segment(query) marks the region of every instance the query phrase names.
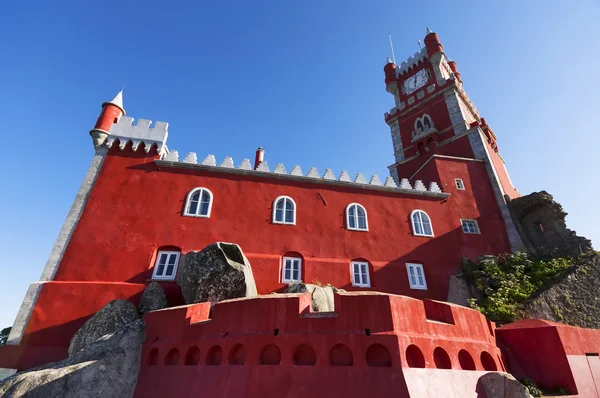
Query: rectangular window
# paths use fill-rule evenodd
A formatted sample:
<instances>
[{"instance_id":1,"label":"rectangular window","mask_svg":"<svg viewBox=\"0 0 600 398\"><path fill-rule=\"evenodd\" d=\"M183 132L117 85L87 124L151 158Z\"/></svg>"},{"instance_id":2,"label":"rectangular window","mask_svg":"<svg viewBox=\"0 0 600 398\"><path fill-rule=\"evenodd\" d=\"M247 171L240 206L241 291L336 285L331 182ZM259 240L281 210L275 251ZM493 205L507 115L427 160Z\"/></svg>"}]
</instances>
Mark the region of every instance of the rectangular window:
<instances>
[{"instance_id":1,"label":"rectangular window","mask_svg":"<svg viewBox=\"0 0 600 398\"><path fill-rule=\"evenodd\" d=\"M283 257L282 277L281 282L284 283L289 283L294 282L301 281L301 265L302 259L293 257Z\"/></svg>"},{"instance_id":2,"label":"rectangular window","mask_svg":"<svg viewBox=\"0 0 600 398\"><path fill-rule=\"evenodd\" d=\"M409 283L411 289L427 290L427 286L425 277L424 273L424 269L422 264L406 263L408 275Z\"/></svg>"},{"instance_id":3,"label":"rectangular window","mask_svg":"<svg viewBox=\"0 0 600 398\"><path fill-rule=\"evenodd\" d=\"M456 188L459 190L465 190L465 186L463 180L458 178L454 180L455 182Z\"/></svg>"},{"instance_id":4,"label":"rectangular window","mask_svg":"<svg viewBox=\"0 0 600 398\"><path fill-rule=\"evenodd\" d=\"M353 286L362 287L371 287L370 283L369 270L369 263L365 262L352 261L350 264L351 268L351 277Z\"/></svg>"},{"instance_id":5,"label":"rectangular window","mask_svg":"<svg viewBox=\"0 0 600 398\"><path fill-rule=\"evenodd\" d=\"M480 234L480 231L476 220L461 219L462 228L464 233L467 234Z\"/></svg>"},{"instance_id":6,"label":"rectangular window","mask_svg":"<svg viewBox=\"0 0 600 398\"><path fill-rule=\"evenodd\" d=\"M154 279L167 280L171 280L175 279L175 278L180 252L172 251L158 251L157 257L152 278Z\"/></svg>"}]
</instances>

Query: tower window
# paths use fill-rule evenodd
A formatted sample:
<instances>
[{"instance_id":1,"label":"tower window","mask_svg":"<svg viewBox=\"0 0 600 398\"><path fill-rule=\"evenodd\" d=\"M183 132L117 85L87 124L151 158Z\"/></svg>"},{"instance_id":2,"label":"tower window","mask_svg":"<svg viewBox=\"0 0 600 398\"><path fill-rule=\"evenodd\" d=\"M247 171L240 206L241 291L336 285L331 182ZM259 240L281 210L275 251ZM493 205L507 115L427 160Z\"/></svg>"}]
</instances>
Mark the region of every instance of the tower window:
<instances>
[{"instance_id":1,"label":"tower window","mask_svg":"<svg viewBox=\"0 0 600 398\"><path fill-rule=\"evenodd\" d=\"M433 231L431 223L430 218L424 211L420 210L414 210L411 214L411 218L413 233L413 235L418 236L424 236L433 237Z\"/></svg>"},{"instance_id":2,"label":"tower window","mask_svg":"<svg viewBox=\"0 0 600 398\"><path fill-rule=\"evenodd\" d=\"M462 228L464 233L467 234L480 234L480 232L477 221L476 220L462 219L461 220Z\"/></svg>"},{"instance_id":3,"label":"tower window","mask_svg":"<svg viewBox=\"0 0 600 398\"><path fill-rule=\"evenodd\" d=\"M456 178L455 180L454 178L456 188L459 190L465 190L465 186L463 180L458 178Z\"/></svg>"},{"instance_id":4,"label":"tower window","mask_svg":"<svg viewBox=\"0 0 600 398\"><path fill-rule=\"evenodd\" d=\"M212 205L212 200L213 196L211 191L203 187L199 187L194 189L188 193L184 215L186 216L199 217L209 218L210 216Z\"/></svg>"},{"instance_id":5,"label":"tower window","mask_svg":"<svg viewBox=\"0 0 600 398\"><path fill-rule=\"evenodd\" d=\"M424 269L422 264L412 263L408 263L406 264L409 282L409 285L411 289L423 290L427 290L427 286L425 277L424 273Z\"/></svg>"},{"instance_id":6,"label":"tower window","mask_svg":"<svg viewBox=\"0 0 600 398\"><path fill-rule=\"evenodd\" d=\"M295 257L283 257L282 275L281 282L286 283L296 282L301 280L302 259Z\"/></svg>"},{"instance_id":7,"label":"tower window","mask_svg":"<svg viewBox=\"0 0 600 398\"><path fill-rule=\"evenodd\" d=\"M178 263L180 255L180 252L176 251L159 251L157 256L152 278L162 280L173 280L176 274Z\"/></svg>"},{"instance_id":8,"label":"tower window","mask_svg":"<svg viewBox=\"0 0 600 398\"><path fill-rule=\"evenodd\" d=\"M346 213L347 229L351 230L368 231L368 227L367 214L365 208L361 205L357 203L350 203L346 209Z\"/></svg>"},{"instance_id":9,"label":"tower window","mask_svg":"<svg viewBox=\"0 0 600 398\"><path fill-rule=\"evenodd\" d=\"M293 199L287 196L281 196L276 198L274 202L273 207L272 222L278 224L285 224L296 225L296 205Z\"/></svg>"},{"instance_id":10,"label":"tower window","mask_svg":"<svg viewBox=\"0 0 600 398\"><path fill-rule=\"evenodd\" d=\"M351 261L350 265L351 267L352 285L359 287L370 287L369 266L368 262L356 261Z\"/></svg>"}]
</instances>

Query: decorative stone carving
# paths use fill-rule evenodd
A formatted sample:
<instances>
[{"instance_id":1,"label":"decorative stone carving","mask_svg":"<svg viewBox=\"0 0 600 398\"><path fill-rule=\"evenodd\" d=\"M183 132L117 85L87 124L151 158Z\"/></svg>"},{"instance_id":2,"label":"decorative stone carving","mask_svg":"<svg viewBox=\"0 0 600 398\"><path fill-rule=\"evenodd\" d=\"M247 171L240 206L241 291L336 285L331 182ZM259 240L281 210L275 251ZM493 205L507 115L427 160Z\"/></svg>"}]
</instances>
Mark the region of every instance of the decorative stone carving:
<instances>
[{"instance_id":1,"label":"decorative stone carving","mask_svg":"<svg viewBox=\"0 0 600 398\"><path fill-rule=\"evenodd\" d=\"M283 163L278 163L275 168L274 171L274 173L281 174L287 174L287 172Z\"/></svg>"},{"instance_id":2,"label":"decorative stone carving","mask_svg":"<svg viewBox=\"0 0 600 398\"><path fill-rule=\"evenodd\" d=\"M324 174L323 179L330 180L335 180L336 178L332 170L328 168L327 168Z\"/></svg>"},{"instance_id":3,"label":"decorative stone carving","mask_svg":"<svg viewBox=\"0 0 600 398\"><path fill-rule=\"evenodd\" d=\"M400 184L400 188L405 189L413 189L408 179L406 178L402 178Z\"/></svg>"},{"instance_id":4,"label":"decorative stone carving","mask_svg":"<svg viewBox=\"0 0 600 398\"><path fill-rule=\"evenodd\" d=\"M202 165L211 166L216 166L216 160L214 155L210 154L208 154L204 160L203 159Z\"/></svg>"},{"instance_id":5,"label":"decorative stone carving","mask_svg":"<svg viewBox=\"0 0 600 398\"><path fill-rule=\"evenodd\" d=\"M164 122L156 122L154 127L150 127L151 120L139 119L136 125L132 125L134 120L132 117L122 116L117 123L113 123L110 129L106 144L110 148L118 139L120 148L123 149L129 141L136 150L140 143L144 144L146 152L149 152L152 146L156 145L158 154L162 154L168 135L168 123Z\"/></svg>"},{"instance_id":6,"label":"decorative stone carving","mask_svg":"<svg viewBox=\"0 0 600 398\"><path fill-rule=\"evenodd\" d=\"M388 176L385 181L384 186L389 187L397 187L397 185L393 178L390 176Z\"/></svg>"},{"instance_id":7,"label":"decorative stone carving","mask_svg":"<svg viewBox=\"0 0 600 398\"><path fill-rule=\"evenodd\" d=\"M165 155L163 160L177 162L179 161L179 156L178 151L174 150L171 151Z\"/></svg>"},{"instance_id":8,"label":"decorative stone carving","mask_svg":"<svg viewBox=\"0 0 600 398\"><path fill-rule=\"evenodd\" d=\"M416 180L414 185L414 189L418 191L425 191L427 190L425 186L421 180Z\"/></svg>"},{"instance_id":9,"label":"decorative stone carving","mask_svg":"<svg viewBox=\"0 0 600 398\"><path fill-rule=\"evenodd\" d=\"M245 158L246 159L243 159L239 167L237 168L244 170L252 170L252 165L249 159Z\"/></svg>"},{"instance_id":10,"label":"decorative stone carving","mask_svg":"<svg viewBox=\"0 0 600 398\"><path fill-rule=\"evenodd\" d=\"M241 248L237 244L221 242L216 242L197 252L190 252L182 255L177 275L177 282L181 289L185 302L189 304L203 302L216 302L229 299L244 297L257 297L257 291L251 266Z\"/></svg>"},{"instance_id":11,"label":"decorative stone carving","mask_svg":"<svg viewBox=\"0 0 600 398\"><path fill-rule=\"evenodd\" d=\"M321 178L319 173L316 167L311 167L307 175L307 177L316 178Z\"/></svg>"},{"instance_id":12,"label":"decorative stone carving","mask_svg":"<svg viewBox=\"0 0 600 398\"><path fill-rule=\"evenodd\" d=\"M356 176L354 181L355 183L366 184L367 182L363 174L362 173L358 173Z\"/></svg>"},{"instance_id":13,"label":"decorative stone carving","mask_svg":"<svg viewBox=\"0 0 600 398\"><path fill-rule=\"evenodd\" d=\"M231 157L226 157L221 164L220 167L229 168L235 168L233 160Z\"/></svg>"},{"instance_id":14,"label":"decorative stone carving","mask_svg":"<svg viewBox=\"0 0 600 398\"><path fill-rule=\"evenodd\" d=\"M256 169L257 171L266 172L270 172L270 170L267 162L265 161L261 161L257 167Z\"/></svg>"},{"instance_id":15,"label":"decorative stone carving","mask_svg":"<svg viewBox=\"0 0 600 398\"><path fill-rule=\"evenodd\" d=\"M370 185L376 185L380 186L383 184L377 175L372 175L372 176L369 182Z\"/></svg>"},{"instance_id":16,"label":"decorative stone carving","mask_svg":"<svg viewBox=\"0 0 600 398\"><path fill-rule=\"evenodd\" d=\"M197 164L197 156L195 152L189 152L187 156L183 159L183 163L193 164Z\"/></svg>"},{"instance_id":17,"label":"decorative stone carving","mask_svg":"<svg viewBox=\"0 0 600 398\"><path fill-rule=\"evenodd\" d=\"M344 171L341 172L339 179L339 181L351 182L350 176L349 176L348 172L344 170Z\"/></svg>"},{"instance_id":18,"label":"decorative stone carving","mask_svg":"<svg viewBox=\"0 0 600 398\"><path fill-rule=\"evenodd\" d=\"M298 176L303 176L302 170L301 169L299 165L294 165L290 173L291 175Z\"/></svg>"}]
</instances>

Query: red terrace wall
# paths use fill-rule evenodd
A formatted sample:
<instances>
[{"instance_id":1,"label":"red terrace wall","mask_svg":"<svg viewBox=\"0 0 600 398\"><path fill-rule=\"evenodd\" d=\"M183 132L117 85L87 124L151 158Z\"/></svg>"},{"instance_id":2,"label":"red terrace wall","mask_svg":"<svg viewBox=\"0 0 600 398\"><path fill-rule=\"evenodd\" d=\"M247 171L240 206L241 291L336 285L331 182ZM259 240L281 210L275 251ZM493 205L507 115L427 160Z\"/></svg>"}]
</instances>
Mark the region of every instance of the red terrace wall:
<instances>
[{"instance_id":1,"label":"red terrace wall","mask_svg":"<svg viewBox=\"0 0 600 398\"><path fill-rule=\"evenodd\" d=\"M502 348L512 373L519 377L527 376L544 388L553 388L566 387L570 394L577 394L582 397L600 397L600 330L592 329L584 329L541 320L521 320L497 329L498 345ZM530 344L533 340L537 344Z\"/></svg>"},{"instance_id":2,"label":"red terrace wall","mask_svg":"<svg viewBox=\"0 0 600 398\"><path fill-rule=\"evenodd\" d=\"M216 241L227 241L239 243L251 261L259 293L265 293L285 287L280 281L281 256L289 252L299 252L304 258L302 279L307 282L319 281L351 290L349 260L361 258L370 261L372 290L439 299L447 299L448 276L458 272L461 256L455 245L462 234L455 220L449 217L448 203L443 200L407 195L247 175L236 175L204 170L158 168L143 152L120 151L114 146L105 162L56 275L56 280L119 281L146 283L151 277L155 253L162 245L175 245L184 252L199 250ZM199 186L207 187L213 192L214 201L210 218L182 217L185 198L189 190ZM271 224L272 202L279 195L288 195L297 202L297 226ZM345 207L352 202L361 203L368 211L369 233L345 230ZM412 236L409 219L410 212L417 208L426 211L431 217L436 238ZM429 291L413 290L409 288L405 262L423 262ZM496 231L492 231L470 248L476 253L496 253L506 250L505 245L497 239ZM475 204L464 201L455 212L471 213ZM173 293L178 290L171 281Z\"/></svg>"},{"instance_id":3,"label":"red terrace wall","mask_svg":"<svg viewBox=\"0 0 600 398\"><path fill-rule=\"evenodd\" d=\"M453 369L455 385L446 389L464 391L468 385L474 398L477 371L503 369L494 340L494 327L478 312L458 306L435 302L424 302L406 297L357 292L335 295L335 312L315 314L310 311L311 295L284 295L226 301L214 305L209 319L209 302L146 314L147 338L143 349L142 366L135 397L192 396L196 392L213 397L245 396L250 397L268 397L275 396L298 397L319 391L319 396L363 397L368 396L420 397L436 395L409 395L403 369L416 366L424 371L447 367ZM435 385L435 377L429 377L429 384ZM446 364L442 359L444 351L448 355ZM422 353L422 363L414 351Z\"/></svg>"},{"instance_id":4,"label":"red terrace wall","mask_svg":"<svg viewBox=\"0 0 600 398\"><path fill-rule=\"evenodd\" d=\"M71 337L83 324L89 317L98 311L111 300L118 299L128 299L137 305L146 285L140 284L105 282L44 282L28 323L20 346L10 346L12 351L8 353L3 350L0 356L0 367L25 369L66 358Z\"/></svg>"}]
</instances>

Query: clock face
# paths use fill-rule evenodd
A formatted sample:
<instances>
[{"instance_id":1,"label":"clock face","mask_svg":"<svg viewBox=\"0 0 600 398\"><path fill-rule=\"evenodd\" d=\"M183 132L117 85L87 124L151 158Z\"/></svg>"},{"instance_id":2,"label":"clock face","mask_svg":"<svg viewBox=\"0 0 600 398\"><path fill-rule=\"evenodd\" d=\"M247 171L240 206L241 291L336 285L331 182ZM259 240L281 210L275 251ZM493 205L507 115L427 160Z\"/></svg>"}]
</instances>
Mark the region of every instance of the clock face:
<instances>
[{"instance_id":1,"label":"clock face","mask_svg":"<svg viewBox=\"0 0 600 398\"><path fill-rule=\"evenodd\" d=\"M404 82L404 88L407 95L413 92L422 87L428 82L429 76L426 70L422 69L406 80Z\"/></svg>"}]
</instances>

